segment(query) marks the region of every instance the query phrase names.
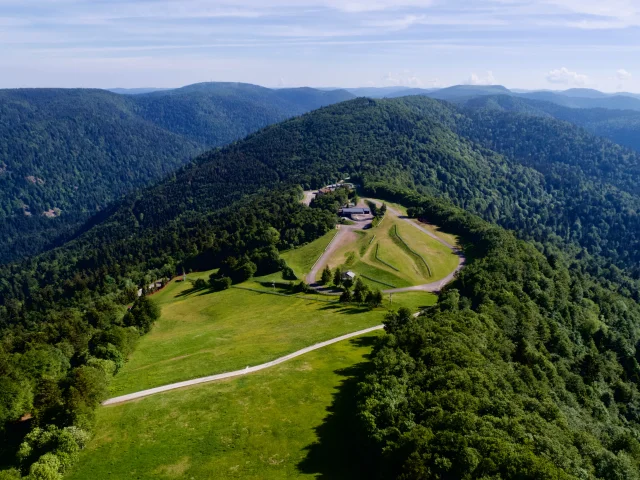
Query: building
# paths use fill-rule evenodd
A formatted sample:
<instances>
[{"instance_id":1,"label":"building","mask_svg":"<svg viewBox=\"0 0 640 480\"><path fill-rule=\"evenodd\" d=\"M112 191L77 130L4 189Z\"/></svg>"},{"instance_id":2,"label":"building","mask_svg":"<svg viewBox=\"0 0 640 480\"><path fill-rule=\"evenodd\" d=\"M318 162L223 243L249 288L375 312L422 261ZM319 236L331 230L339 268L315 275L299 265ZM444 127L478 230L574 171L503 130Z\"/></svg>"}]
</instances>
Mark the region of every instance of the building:
<instances>
[{"instance_id":1,"label":"building","mask_svg":"<svg viewBox=\"0 0 640 480\"><path fill-rule=\"evenodd\" d=\"M370 209L365 207L355 207L351 208L343 208L339 210L339 215L343 217L352 217L355 215L370 215Z\"/></svg>"},{"instance_id":2,"label":"building","mask_svg":"<svg viewBox=\"0 0 640 480\"><path fill-rule=\"evenodd\" d=\"M343 273L342 278L343 281L346 280L354 281L356 276L356 274L355 273L351 271L346 271L348 272Z\"/></svg>"}]
</instances>

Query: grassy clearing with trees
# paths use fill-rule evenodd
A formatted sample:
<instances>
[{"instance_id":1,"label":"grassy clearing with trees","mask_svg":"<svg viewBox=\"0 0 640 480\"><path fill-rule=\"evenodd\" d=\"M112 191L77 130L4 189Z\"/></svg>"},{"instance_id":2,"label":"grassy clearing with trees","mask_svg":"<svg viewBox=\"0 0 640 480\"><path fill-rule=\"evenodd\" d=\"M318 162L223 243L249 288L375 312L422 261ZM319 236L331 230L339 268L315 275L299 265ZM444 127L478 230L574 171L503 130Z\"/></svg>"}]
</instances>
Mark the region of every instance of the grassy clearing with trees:
<instances>
[{"instance_id":1,"label":"grassy clearing with trees","mask_svg":"<svg viewBox=\"0 0 640 480\"><path fill-rule=\"evenodd\" d=\"M340 416L343 409L326 412L338 390L360 378L373 340L379 334L375 333L337 343L264 371L243 377L170 392L115 406L102 408L98 411L97 434L81 456L78 464L68 476L68 480L116 478L234 478L253 479L316 478L320 473L336 478L357 478L359 466L353 463L351 451L354 447L346 433L349 426Z\"/></svg>"},{"instance_id":2,"label":"grassy clearing with trees","mask_svg":"<svg viewBox=\"0 0 640 480\"><path fill-rule=\"evenodd\" d=\"M256 365L324 340L382 323L384 310L341 305L307 299L274 295L256 279L246 286L266 289L265 294L234 288L214 293L207 289L195 290L190 282L172 283L152 298L162 307L161 316L150 333L141 339L135 351L111 385L111 392L114 396L179 381ZM210 271L190 275L190 280L208 277Z\"/></svg>"}]
</instances>

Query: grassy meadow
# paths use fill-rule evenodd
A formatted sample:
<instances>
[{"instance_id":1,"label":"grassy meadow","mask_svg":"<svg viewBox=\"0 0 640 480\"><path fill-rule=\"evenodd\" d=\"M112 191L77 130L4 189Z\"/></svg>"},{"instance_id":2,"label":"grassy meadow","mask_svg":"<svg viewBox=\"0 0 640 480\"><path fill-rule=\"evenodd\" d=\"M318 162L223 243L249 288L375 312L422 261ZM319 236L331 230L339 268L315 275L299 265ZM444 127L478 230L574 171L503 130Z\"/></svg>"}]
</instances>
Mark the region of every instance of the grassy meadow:
<instances>
[{"instance_id":1,"label":"grassy meadow","mask_svg":"<svg viewBox=\"0 0 640 480\"><path fill-rule=\"evenodd\" d=\"M363 376L367 367L366 356L370 353L373 341L379 332L347 340L310 353L270 369L242 377L168 392L124 404L99 408L95 437L81 454L78 463L65 478L73 480L130 479L258 479L323 478L340 479L359 478L362 473L351 470L353 449L358 447L350 442L349 430L354 422L353 405L355 386Z\"/></svg>"},{"instance_id":2,"label":"grassy meadow","mask_svg":"<svg viewBox=\"0 0 640 480\"><path fill-rule=\"evenodd\" d=\"M304 275L310 271L316 261L324 251L337 232L337 230L332 230L323 236L299 248L286 251L280 255L294 271L294 272L300 279L304 278Z\"/></svg>"},{"instance_id":3,"label":"grassy meadow","mask_svg":"<svg viewBox=\"0 0 640 480\"><path fill-rule=\"evenodd\" d=\"M445 277L457 266L458 257L448 248L429 236L400 219L387 215L379 225L369 230L353 232L354 241L344 245L335 251L328 263L332 269L339 267L351 270L362 276L364 282L372 287L383 289L397 287L404 287L434 282ZM408 249L395 235L396 228L401 237L411 249L419 253L427 262L431 271L431 275L421 260Z\"/></svg>"},{"instance_id":4,"label":"grassy meadow","mask_svg":"<svg viewBox=\"0 0 640 480\"><path fill-rule=\"evenodd\" d=\"M335 303L337 298L317 295L307 295L296 297L273 295L270 288L264 287L257 281L239 285L243 287L262 289L263 294L237 287L217 293L206 290L194 291L189 282L173 282L152 297L161 307L161 316L150 332L141 339L134 353L112 382L110 393L114 396L188 379L234 370L262 363L322 341L382 323L386 309L380 308L374 310ZM208 277L208 272L190 275L191 280Z\"/></svg>"}]
</instances>

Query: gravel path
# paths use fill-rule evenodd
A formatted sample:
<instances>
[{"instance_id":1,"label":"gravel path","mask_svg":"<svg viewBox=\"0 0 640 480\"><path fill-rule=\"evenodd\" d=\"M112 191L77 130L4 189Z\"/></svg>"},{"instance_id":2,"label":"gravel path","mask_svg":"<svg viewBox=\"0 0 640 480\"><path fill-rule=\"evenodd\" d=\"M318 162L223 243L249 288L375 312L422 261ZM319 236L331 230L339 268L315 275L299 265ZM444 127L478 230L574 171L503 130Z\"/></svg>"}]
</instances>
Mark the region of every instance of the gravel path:
<instances>
[{"instance_id":1,"label":"gravel path","mask_svg":"<svg viewBox=\"0 0 640 480\"><path fill-rule=\"evenodd\" d=\"M307 347L269 362L239 370L199 378L166 385L116 397L104 401L101 405L113 405L172 390L209 382L235 377L251 373L275 366L309 352L353 337L358 336L378 330L383 329L383 324L347 334Z\"/></svg>"}]
</instances>

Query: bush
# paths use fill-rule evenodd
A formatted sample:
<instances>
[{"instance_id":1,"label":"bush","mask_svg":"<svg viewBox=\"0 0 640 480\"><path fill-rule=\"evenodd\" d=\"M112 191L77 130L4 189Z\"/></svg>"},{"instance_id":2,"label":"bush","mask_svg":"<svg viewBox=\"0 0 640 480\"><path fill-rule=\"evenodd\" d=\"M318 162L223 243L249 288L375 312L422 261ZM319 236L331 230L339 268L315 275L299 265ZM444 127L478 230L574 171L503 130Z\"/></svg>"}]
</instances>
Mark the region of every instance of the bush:
<instances>
[{"instance_id":1,"label":"bush","mask_svg":"<svg viewBox=\"0 0 640 480\"><path fill-rule=\"evenodd\" d=\"M211 288L215 291L220 291L225 290L230 288L232 281L230 277L224 277L218 278L213 275L210 278L210 284Z\"/></svg>"},{"instance_id":2,"label":"bush","mask_svg":"<svg viewBox=\"0 0 640 480\"><path fill-rule=\"evenodd\" d=\"M203 289L207 287L207 283L204 279L198 278L194 283L194 288L199 289Z\"/></svg>"},{"instance_id":3,"label":"bush","mask_svg":"<svg viewBox=\"0 0 640 480\"><path fill-rule=\"evenodd\" d=\"M302 281L301 280L294 288L294 292L299 293L309 293L313 292L313 290L306 282Z\"/></svg>"},{"instance_id":4,"label":"bush","mask_svg":"<svg viewBox=\"0 0 640 480\"><path fill-rule=\"evenodd\" d=\"M0 471L0 480L20 480L21 476L19 471L16 469L12 469Z\"/></svg>"},{"instance_id":5,"label":"bush","mask_svg":"<svg viewBox=\"0 0 640 480\"><path fill-rule=\"evenodd\" d=\"M143 296L138 298L127 314L124 315L123 321L126 326L133 326L138 328L142 333L146 333L150 330L152 325L160 315L160 309L156 304L146 297Z\"/></svg>"},{"instance_id":6,"label":"bush","mask_svg":"<svg viewBox=\"0 0 640 480\"><path fill-rule=\"evenodd\" d=\"M296 277L295 273L292 268L285 264L285 265L282 270L282 275L283 279L288 280L297 280L297 275Z\"/></svg>"},{"instance_id":7,"label":"bush","mask_svg":"<svg viewBox=\"0 0 640 480\"><path fill-rule=\"evenodd\" d=\"M383 300L382 292L378 289L371 291L367 293L365 301L367 304L373 308L381 305Z\"/></svg>"}]
</instances>

